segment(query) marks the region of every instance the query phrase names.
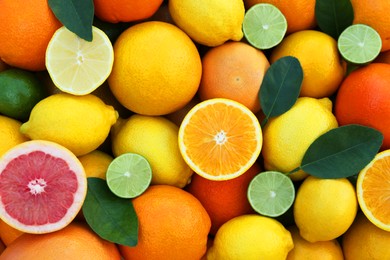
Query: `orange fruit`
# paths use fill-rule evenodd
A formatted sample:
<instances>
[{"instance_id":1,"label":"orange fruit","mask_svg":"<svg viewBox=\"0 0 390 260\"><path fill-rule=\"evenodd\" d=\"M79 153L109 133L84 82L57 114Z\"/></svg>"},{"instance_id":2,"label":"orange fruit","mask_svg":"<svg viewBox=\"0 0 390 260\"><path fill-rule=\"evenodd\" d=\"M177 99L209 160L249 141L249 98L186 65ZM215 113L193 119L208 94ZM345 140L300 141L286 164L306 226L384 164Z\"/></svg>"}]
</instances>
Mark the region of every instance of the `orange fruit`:
<instances>
[{"instance_id":1,"label":"orange fruit","mask_svg":"<svg viewBox=\"0 0 390 260\"><path fill-rule=\"evenodd\" d=\"M375 4L373 2L362 0L350 0L353 7L354 17L353 24L365 24L370 26L376 30L379 34L382 40L382 51L390 50L390 27L388 26L390 22L390 16L388 15L390 12L390 1L376 1Z\"/></svg>"},{"instance_id":2,"label":"orange fruit","mask_svg":"<svg viewBox=\"0 0 390 260\"><path fill-rule=\"evenodd\" d=\"M24 232L41 234L55 231L63 228L69 224L75 217L80 210L86 195L87 187L87 181L83 167L77 157L66 148L56 143L42 140L34 140L25 142L15 146L6 152L2 157L0 161L0 211L1 219L12 227Z\"/></svg>"},{"instance_id":3,"label":"orange fruit","mask_svg":"<svg viewBox=\"0 0 390 260\"><path fill-rule=\"evenodd\" d=\"M45 56L46 48L54 32L62 25L53 14L46 0L2 0L0 3L0 9L2 14L0 17L0 24L2 24L0 31L0 59L12 66L24 69L36 71L45 70Z\"/></svg>"},{"instance_id":4,"label":"orange fruit","mask_svg":"<svg viewBox=\"0 0 390 260\"><path fill-rule=\"evenodd\" d=\"M240 215L254 213L254 212L247 198L247 191L249 183L257 174L261 172L261 168L259 164L255 162L245 173L238 177L230 180L222 181L215 181L206 179L197 174L193 175L191 182L186 188L186 190L196 197L202 204L204 206L210 217L212 226L210 232L211 234L215 235L220 226L229 220Z\"/></svg>"},{"instance_id":5,"label":"orange fruit","mask_svg":"<svg viewBox=\"0 0 390 260\"><path fill-rule=\"evenodd\" d=\"M137 259L137 260L150 259L199 259L205 254L207 247L208 234L211 226L210 219L206 211L202 205L194 196L180 188L168 185L152 185L142 194L133 200L133 205L138 217L139 225L138 244L134 247L119 245L119 249L126 260Z\"/></svg>"},{"instance_id":6,"label":"orange fruit","mask_svg":"<svg viewBox=\"0 0 390 260\"><path fill-rule=\"evenodd\" d=\"M21 122L15 119L0 115L0 157L4 154L10 149L18 144L25 142L26 141L30 139L25 136L19 130L22 124Z\"/></svg>"},{"instance_id":7,"label":"orange fruit","mask_svg":"<svg viewBox=\"0 0 390 260\"><path fill-rule=\"evenodd\" d=\"M229 99L219 98L204 101L199 103L191 109L185 117L179 129L179 145L180 151L184 159L191 168L198 174L207 179L214 180L225 180L232 179L239 176L248 170L256 161L260 153L262 146L262 131L257 117L246 107L240 103Z\"/></svg>"},{"instance_id":8,"label":"orange fruit","mask_svg":"<svg viewBox=\"0 0 390 260\"><path fill-rule=\"evenodd\" d=\"M390 65L383 63L372 63L368 65L357 69L348 75L342 83L337 94L335 104L335 115L340 125L355 124L359 124L375 128L384 135L384 140L381 148L382 150L390 148L390 98Z\"/></svg>"},{"instance_id":9,"label":"orange fruit","mask_svg":"<svg viewBox=\"0 0 390 260\"><path fill-rule=\"evenodd\" d=\"M91 230L86 224L82 223L73 222L66 227L56 232L44 234L24 234L7 247L1 256L2 260L13 259L11 260L20 259L39 260L46 259L81 259L108 260L120 260L121 258L118 249L114 243L104 240Z\"/></svg>"},{"instance_id":10,"label":"orange fruit","mask_svg":"<svg viewBox=\"0 0 390 260\"><path fill-rule=\"evenodd\" d=\"M163 0L151 0L147 1L141 0L113 0L109 1L101 0L94 0L95 15L101 20L113 23L135 21L145 19L151 17L159 8L163 2Z\"/></svg>"},{"instance_id":11,"label":"orange fruit","mask_svg":"<svg viewBox=\"0 0 390 260\"><path fill-rule=\"evenodd\" d=\"M336 40L330 36L322 32L313 30L305 30L293 33L285 37L280 44L273 49L270 58L271 64L280 58L287 56L293 56L298 59L302 68L304 77L301 88L300 96L305 96L319 98L328 97L335 93L344 77L345 73L345 67L339 54Z\"/></svg>"},{"instance_id":12,"label":"orange fruit","mask_svg":"<svg viewBox=\"0 0 390 260\"><path fill-rule=\"evenodd\" d=\"M383 230L390 231L390 213L388 209L390 205L390 150L386 150L377 154L373 160L359 173L356 186L358 202L362 211L371 222Z\"/></svg>"},{"instance_id":13,"label":"orange fruit","mask_svg":"<svg viewBox=\"0 0 390 260\"><path fill-rule=\"evenodd\" d=\"M315 13L315 0L296 0L292 1L276 0L244 0L245 6L247 10L254 5L260 3L267 3L271 4L275 6L282 12L286 19L288 24L287 33L288 34L299 31L313 28L316 26Z\"/></svg>"},{"instance_id":14,"label":"orange fruit","mask_svg":"<svg viewBox=\"0 0 390 260\"><path fill-rule=\"evenodd\" d=\"M390 259L390 232L385 231L379 228L372 223L366 218L364 214L359 213L351 227L348 230L341 238L341 243L345 259L346 260L354 260L358 259L365 260L377 260Z\"/></svg>"},{"instance_id":15,"label":"orange fruit","mask_svg":"<svg viewBox=\"0 0 390 260\"><path fill-rule=\"evenodd\" d=\"M120 103L128 109L136 113L146 115L162 115L171 113L185 106L195 95L198 89L201 77L202 70L201 59L198 51L194 43L184 32L174 25L168 23L156 21L149 21L132 26L126 30L119 36L114 45L114 64L111 74L108 79L109 86L113 93Z\"/></svg>"},{"instance_id":16,"label":"orange fruit","mask_svg":"<svg viewBox=\"0 0 390 260\"><path fill-rule=\"evenodd\" d=\"M344 260L342 249L340 244L337 239L334 239L326 241L309 242L302 237L299 232L299 230L296 225L288 227L287 226L287 230L290 231L293 241L294 247L288 254L286 260L310 260L314 259L321 260Z\"/></svg>"},{"instance_id":17,"label":"orange fruit","mask_svg":"<svg viewBox=\"0 0 390 260\"><path fill-rule=\"evenodd\" d=\"M260 109L259 94L259 90L265 73L270 65L266 57L262 51L255 48L248 44L241 42L228 42L211 49L202 57L202 77L198 92L201 100L216 98L226 98L234 100L241 103L250 109L253 113L257 113Z\"/></svg>"},{"instance_id":18,"label":"orange fruit","mask_svg":"<svg viewBox=\"0 0 390 260\"><path fill-rule=\"evenodd\" d=\"M3 243L7 246L13 242L16 239L23 234L25 233L21 231L10 226L6 223L4 221L0 220L0 238Z\"/></svg>"}]
</instances>

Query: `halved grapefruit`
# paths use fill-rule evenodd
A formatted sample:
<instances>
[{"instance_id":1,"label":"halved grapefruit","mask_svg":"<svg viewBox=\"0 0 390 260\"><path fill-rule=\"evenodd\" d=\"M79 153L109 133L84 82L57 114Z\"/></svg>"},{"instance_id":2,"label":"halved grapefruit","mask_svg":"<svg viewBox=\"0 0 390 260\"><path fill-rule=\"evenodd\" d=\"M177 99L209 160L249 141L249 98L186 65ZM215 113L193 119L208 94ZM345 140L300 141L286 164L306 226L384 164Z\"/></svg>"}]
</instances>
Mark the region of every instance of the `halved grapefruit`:
<instances>
[{"instance_id":1,"label":"halved grapefruit","mask_svg":"<svg viewBox=\"0 0 390 260\"><path fill-rule=\"evenodd\" d=\"M87 181L84 170L82 165L75 155L68 149L56 143L42 140L34 140L22 143L10 149L0 160L0 218L9 225L17 229L27 233L48 233L61 229L69 224L74 218L80 210L85 198L87 189Z\"/></svg>"}]
</instances>

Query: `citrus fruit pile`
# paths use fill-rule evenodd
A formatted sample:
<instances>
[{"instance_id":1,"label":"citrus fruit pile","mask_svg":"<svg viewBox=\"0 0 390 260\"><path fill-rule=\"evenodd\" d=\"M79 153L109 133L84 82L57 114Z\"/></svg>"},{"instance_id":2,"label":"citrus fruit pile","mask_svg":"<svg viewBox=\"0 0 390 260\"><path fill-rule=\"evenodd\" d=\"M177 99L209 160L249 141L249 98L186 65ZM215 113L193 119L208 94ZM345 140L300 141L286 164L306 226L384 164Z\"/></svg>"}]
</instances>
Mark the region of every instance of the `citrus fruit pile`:
<instances>
[{"instance_id":1,"label":"citrus fruit pile","mask_svg":"<svg viewBox=\"0 0 390 260\"><path fill-rule=\"evenodd\" d=\"M0 163L0 259L185 259L189 260L312 259L390 259L390 78L390 2L386 0L369 1L363 0L197 0L139 0L91 1L1 0L0 5Z\"/></svg>"}]
</instances>

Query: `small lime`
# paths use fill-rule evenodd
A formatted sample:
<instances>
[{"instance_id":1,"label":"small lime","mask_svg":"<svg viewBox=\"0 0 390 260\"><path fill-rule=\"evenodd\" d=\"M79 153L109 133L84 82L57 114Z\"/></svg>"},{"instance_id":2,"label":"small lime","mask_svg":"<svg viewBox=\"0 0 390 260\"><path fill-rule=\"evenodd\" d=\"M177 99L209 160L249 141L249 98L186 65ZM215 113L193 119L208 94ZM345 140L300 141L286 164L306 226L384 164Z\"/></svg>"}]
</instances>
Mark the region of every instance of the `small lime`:
<instances>
[{"instance_id":1,"label":"small lime","mask_svg":"<svg viewBox=\"0 0 390 260\"><path fill-rule=\"evenodd\" d=\"M20 121L24 121L28 119L33 106L48 95L44 86L33 73L19 69L7 69L7 70L0 72L0 113L6 116L16 119Z\"/></svg>"},{"instance_id":2,"label":"small lime","mask_svg":"<svg viewBox=\"0 0 390 260\"><path fill-rule=\"evenodd\" d=\"M283 214L290 208L293 203L295 196L295 190L294 185L291 179L287 176L282 173L274 171L267 171L259 174L254 177L250 183L248 189L248 199L250 204L255 211L262 215L272 217L277 217Z\"/></svg>"},{"instance_id":3,"label":"small lime","mask_svg":"<svg viewBox=\"0 0 390 260\"><path fill-rule=\"evenodd\" d=\"M382 46L382 42L380 36L376 30L371 27L367 25L361 24L355 24L346 28L340 35L337 42L339 51L344 59L348 61L355 64L364 64L373 61L379 54L381 50Z\"/></svg>"},{"instance_id":4,"label":"small lime","mask_svg":"<svg viewBox=\"0 0 390 260\"><path fill-rule=\"evenodd\" d=\"M149 186L151 182L152 176L152 172L151 167L147 159L142 156L138 154L132 153L126 153L117 157L112 161L108 167L106 175L107 183L109 188L113 193L119 197L124 198L133 198L138 196L144 192Z\"/></svg>"},{"instance_id":5,"label":"small lime","mask_svg":"<svg viewBox=\"0 0 390 260\"><path fill-rule=\"evenodd\" d=\"M287 21L283 14L278 8L271 4L261 3L253 6L247 11L244 17L243 24L243 32L245 37L250 44L255 47L259 49L269 49L277 45L281 42L285 35L287 30Z\"/></svg>"}]
</instances>

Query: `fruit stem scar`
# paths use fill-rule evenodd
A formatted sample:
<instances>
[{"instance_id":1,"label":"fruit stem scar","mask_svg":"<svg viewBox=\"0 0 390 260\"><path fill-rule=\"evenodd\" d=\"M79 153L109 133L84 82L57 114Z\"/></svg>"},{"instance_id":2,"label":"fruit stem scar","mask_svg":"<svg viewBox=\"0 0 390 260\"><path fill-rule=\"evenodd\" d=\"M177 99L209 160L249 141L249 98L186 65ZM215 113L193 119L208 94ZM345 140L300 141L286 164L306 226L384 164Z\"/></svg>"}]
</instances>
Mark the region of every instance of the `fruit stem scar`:
<instances>
[{"instance_id":1,"label":"fruit stem scar","mask_svg":"<svg viewBox=\"0 0 390 260\"><path fill-rule=\"evenodd\" d=\"M35 179L30 181L28 184L28 188L30 189L30 193L34 195L40 194L41 193L45 191L45 188L47 185L44 179L40 178L39 179Z\"/></svg>"},{"instance_id":2,"label":"fruit stem scar","mask_svg":"<svg viewBox=\"0 0 390 260\"><path fill-rule=\"evenodd\" d=\"M224 143L227 141L227 137L225 131L221 130L214 136L214 138L215 142L219 145L225 144Z\"/></svg>"}]
</instances>

